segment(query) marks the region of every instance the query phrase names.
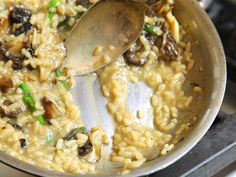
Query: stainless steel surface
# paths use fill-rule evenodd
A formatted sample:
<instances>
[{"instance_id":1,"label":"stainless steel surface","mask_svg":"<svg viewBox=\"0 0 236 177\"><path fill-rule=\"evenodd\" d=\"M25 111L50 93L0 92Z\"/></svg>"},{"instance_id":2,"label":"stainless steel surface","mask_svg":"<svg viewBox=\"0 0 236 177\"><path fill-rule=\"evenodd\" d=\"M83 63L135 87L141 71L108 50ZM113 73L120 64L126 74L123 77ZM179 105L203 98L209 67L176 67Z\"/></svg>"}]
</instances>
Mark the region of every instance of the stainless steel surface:
<instances>
[{"instance_id":1,"label":"stainless steel surface","mask_svg":"<svg viewBox=\"0 0 236 177\"><path fill-rule=\"evenodd\" d=\"M164 156L149 162L148 162L125 176L137 176L146 175L162 169L168 166L176 161L188 152L200 140L210 127L218 112L222 102L224 94L226 81L226 64L223 49L220 40L214 27L209 18L195 0L176 0L176 8L175 13L182 24L186 24L189 26L195 40L199 41L199 45L194 45L194 50L196 55L196 59L202 59L204 66L207 86L206 89L206 106L202 113L202 117L188 137L178 145L177 145L175 150ZM77 84L77 94L73 96L82 98L85 101L77 103L84 106L82 111L88 120L89 116L94 116L98 118L97 120L102 126L106 127L107 132L111 135L113 134L112 121L102 121L105 119L111 120L104 107L106 100L102 97L96 76L90 75L92 76L77 78ZM33 166L20 161L2 152L0 154L0 160L14 167L40 176L59 177L74 177L79 175L64 174L50 171ZM146 92L146 88L141 84L135 87L137 94L140 93L140 97L135 98L143 101L138 101L137 105L132 108L136 108L143 105L148 106L148 102L145 97L148 97L148 92L146 96L141 93ZM108 172L107 174L97 175L98 176L109 176ZM117 174L110 174L110 176L117 176ZM88 177L92 175L84 175ZM87 122L86 125L91 124ZM133 104L131 100L130 104Z\"/></svg>"},{"instance_id":2,"label":"stainless steel surface","mask_svg":"<svg viewBox=\"0 0 236 177\"><path fill-rule=\"evenodd\" d=\"M65 43L67 50L67 56L63 64L64 67L72 68L74 75L84 75L95 71L114 61L126 51L132 43L134 43L140 35L142 31L144 23L144 16L147 5L141 2L127 1L105 0L101 0L90 8L81 18L75 26L72 31L67 38ZM99 46L103 46L103 51L98 55L93 55L93 51ZM109 61L103 63L103 56L106 55L110 57ZM109 46L113 46L115 48L111 50Z\"/></svg>"}]
</instances>

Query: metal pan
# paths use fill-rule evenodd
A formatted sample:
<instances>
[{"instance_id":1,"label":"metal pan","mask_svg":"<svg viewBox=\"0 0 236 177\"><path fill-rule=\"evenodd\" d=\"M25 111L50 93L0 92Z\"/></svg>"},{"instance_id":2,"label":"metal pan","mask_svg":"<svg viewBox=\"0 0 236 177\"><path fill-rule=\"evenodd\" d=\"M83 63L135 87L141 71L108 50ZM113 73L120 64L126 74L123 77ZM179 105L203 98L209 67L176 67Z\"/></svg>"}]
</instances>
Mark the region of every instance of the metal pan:
<instances>
[{"instance_id":1,"label":"metal pan","mask_svg":"<svg viewBox=\"0 0 236 177\"><path fill-rule=\"evenodd\" d=\"M137 176L146 175L162 169L175 162L188 152L203 136L207 131L213 122L218 112L222 102L225 90L226 82L226 65L224 53L222 45L214 26L205 12L199 5L196 0L176 0L175 10L175 14L180 22L188 27L195 45L193 45L193 50L194 58L203 61L204 71L203 75L198 77L204 77L205 86L205 95L204 106L202 110L199 114L202 114L201 118L185 140L178 144L174 150L166 155L146 163L139 168L135 169L130 173L125 176ZM93 116L98 117L97 122L90 122L85 122L86 125L91 126L98 122L102 125L106 127L107 133L111 136L113 132L112 122L101 120L109 116L104 106L106 103L105 99L102 97L97 79L94 75L87 78L78 78L77 81L76 93L72 91L76 100L87 100L78 103L82 111L82 116L88 117ZM27 164L8 155L0 151L0 161L20 170L40 176L57 177L78 177L79 175L56 173L58 172L51 171ZM137 97L141 100L135 101L136 104L131 104L134 109L136 108L145 102L143 97ZM135 89L141 94L146 88L139 84ZM128 102L132 102L132 99L138 99L131 96L129 96ZM111 176L118 176L118 173L108 175ZM105 174L96 176L107 176ZM94 175L83 175L87 177ZM195 44L197 40L199 44Z\"/></svg>"}]
</instances>

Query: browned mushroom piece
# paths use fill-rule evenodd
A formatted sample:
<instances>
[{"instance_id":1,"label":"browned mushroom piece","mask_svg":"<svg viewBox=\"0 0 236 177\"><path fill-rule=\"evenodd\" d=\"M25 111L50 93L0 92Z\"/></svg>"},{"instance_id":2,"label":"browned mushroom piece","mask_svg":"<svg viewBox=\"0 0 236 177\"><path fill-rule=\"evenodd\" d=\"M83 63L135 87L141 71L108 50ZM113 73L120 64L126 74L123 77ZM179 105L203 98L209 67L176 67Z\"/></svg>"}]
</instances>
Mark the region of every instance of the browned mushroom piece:
<instances>
[{"instance_id":1,"label":"browned mushroom piece","mask_svg":"<svg viewBox=\"0 0 236 177\"><path fill-rule=\"evenodd\" d=\"M1 108L0 114L1 116L10 118L14 119L17 118L22 111L20 108L17 108L13 111L8 111L10 112L3 110L1 107L0 110Z\"/></svg>"},{"instance_id":2,"label":"browned mushroom piece","mask_svg":"<svg viewBox=\"0 0 236 177\"><path fill-rule=\"evenodd\" d=\"M108 144L108 139L104 131L100 128L92 128L90 131L89 135L89 139L85 144L83 147L84 148L79 149L79 155L82 156L86 156L86 161L90 163L94 163L100 160L102 155L105 155L103 154L102 153L102 146Z\"/></svg>"},{"instance_id":3,"label":"browned mushroom piece","mask_svg":"<svg viewBox=\"0 0 236 177\"><path fill-rule=\"evenodd\" d=\"M14 119L16 119L23 110L24 112L24 107L23 109L21 105L18 106L13 109L15 110L8 111L10 110L5 110L4 107L0 107L0 114L2 117L6 117ZM10 100L7 99L3 101L3 105L8 106L12 105L13 104L15 103Z\"/></svg>"},{"instance_id":4,"label":"browned mushroom piece","mask_svg":"<svg viewBox=\"0 0 236 177\"><path fill-rule=\"evenodd\" d=\"M130 49L126 51L123 56L124 56L124 58L127 63L127 64L137 66L143 66L147 61L147 59L145 58L141 58L137 56L136 52L131 50L132 49Z\"/></svg>"},{"instance_id":5,"label":"browned mushroom piece","mask_svg":"<svg viewBox=\"0 0 236 177\"><path fill-rule=\"evenodd\" d=\"M0 107L0 116L3 117L5 116L5 114L4 110Z\"/></svg>"},{"instance_id":6,"label":"browned mushroom piece","mask_svg":"<svg viewBox=\"0 0 236 177\"><path fill-rule=\"evenodd\" d=\"M4 93L5 93L9 90L7 89L13 88L14 84L13 86L13 82L11 78L7 76L0 76L0 90Z\"/></svg>"},{"instance_id":7,"label":"browned mushroom piece","mask_svg":"<svg viewBox=\"0 0 236 177\"><path fill-rule=\"evenodd\" d=\"M90 140L88 139L85 144L81 147L78 148L78 152L79 156L84 157L91 153L93 150L93 146Z\"/></svg>"},{"instance_id":8,"label":"browned mushroom piece","mask_svg":"<svg viewBox=\"0 0 236 177\"><path fill-rule=\"evenodd\" d=\"M10 59L12 62L12 68L16 70L19 70L23 68L23 61L25 60L25 56L20 54L18 55L16 55L10 52L9 51L6 47L5 44L4 45L1 41L0 44L0 60L4 61L5 62L9 61Z\"/></svg>"},{"instance_id":9,"label":"browned mushroom piece","mask_svg":"<svg viewBox=\"0 0 236 177\"><path fill-rule=\"evenodd\" d=\"M147 58L142 58L138 56L138 52L139 54L143 49L144 51L144 49L141 43L139 42L141 41L137 41L135 45L136 46L133 46L124 53L123 56L125 60L128 65L141 66L145 65L146 61L147 63Z\"/></svg>"},{"instance_id":10,"label":"browned mushroom piece","mask_svg":"<svg viewBox=\"0 0 236 177\"><path fill-rule=\"evenodd\" d=\"M46 119L50 120L51 119L58 118L56 117L60 116L60 112L57 107L56 104L51 101L46 97L45 96L42 100L44 109L45 111L44 115Z\"/></svg>"},{"instance_id":11,"label":"browned mushroom piece","mask_svg":"<svg viewBox=\"0 0 236 177\"><path fill-rule=\"evenodd\" d=\"M8 111L10 112L4 111L4 116L9 118L16 119L22 111L21 108L17 108L13 111Z\"/></svg>"},{"instance_id":12,"label":"browned mushroom piece","mask_svg":"<svg viewBox=\"0 0 236 177\"><path fill-rule=\"evenodd\" d=\"M12 101L7 99L8 100L4 100L3 104L7 106L9 106L14 103Z\"/></svg>"},{"instance_id":13,"label":"browned mushroom piece","mask_svg":"<svg viewBox=\"0 0 236 177\"><path fill-rule=\"evenodd\" d=\"M173 33L168 32L164 34L161 48L161 52L165 60L166 58L167 62L169 59L169 61L173 60L177 60L179 56L178 47L176 42L172 34Z\"/></svg>"}]
</instances>

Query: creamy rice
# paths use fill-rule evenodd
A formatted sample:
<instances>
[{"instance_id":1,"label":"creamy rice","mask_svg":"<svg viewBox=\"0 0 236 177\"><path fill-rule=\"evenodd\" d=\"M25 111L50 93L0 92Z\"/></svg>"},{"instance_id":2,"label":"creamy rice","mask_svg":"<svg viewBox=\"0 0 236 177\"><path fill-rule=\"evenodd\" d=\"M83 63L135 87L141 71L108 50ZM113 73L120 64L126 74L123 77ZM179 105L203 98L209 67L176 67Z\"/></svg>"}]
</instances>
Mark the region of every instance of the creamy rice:
<instances>
[{"instance_id":1,"label":"creamy rice","mask_svg":"<svg viewBox=\"0 0 236 177\"><path fill-rule=\"evenodd\" d=\"M91 174L102 173L96 166L100 159L101 146L105 146L109 143L102 128L94 128L85 132L81 131L84 127L80 117L80 111L67 88L73 86L73 79L68 74L66 68L62 71L58 69L66 55L63 36L66 36L65 30L69 31L89 5L98 2L93 0L87 1L77 0L61 0L55 5L51 7L52 0L1 0L0 5L0 40L1 44L0 59L0 116L0 149L12 156L31 164L52 170L69 173ZM132 56L128 54L97 72L104 97L108 100L107 109L116 124L115 133L113 137L112 152L109 160L122 166L120 173L125 174L134 168L139 167L146 162L167 154L169 151L173 150L176 144L183 140L187 133L192 127L199 115L189 114L191 106L199 104L204 94L204 90L201 84L192 80L191 86L186 80L195 66L195 60L192 56L191 49L191 43L186 36L186 31L177 21L171 10L174 6L172 1L162 1L157 7L148 12L145 19L146 25L142 34L130 50L137 57L138 61L132 61ZM153 128L146 127L140 123L144 117L145 110L138 110L136 118L128 106L127 99L129 91L129 84L135 84L139 82L145 83L153 92L150 101L153 111ZM28 9L31 13L28 19L26 12L25 20L19 22L12 18L13 11L19 8ZM31 110L25 97L29 97L22 88L22 83L26 84L35 104ZM30 29L25 28L22 34L17 35L20 31L20 27L27 23L31 25ZM92 55L99 55L103 49L102 46L98 46ZM69 133L77 128L82 128L71 137L67 137ZM187 82L192 88L190 92L185 90ZM104 56L103 62L106 63L110 60L109 56ZM10 80L7 85L1 84L5 78ZM168 51L168 44L177 47ZM17 59L24 56L20 64ZM9 52L15 57L9 58ZM163 44L157 44L159 39ZM173 40L168 41L164 44L164 40ZM8 54L3 52L8 49ZM115 47L110 45L111 50Z\"/></svg>"}]
</instances>

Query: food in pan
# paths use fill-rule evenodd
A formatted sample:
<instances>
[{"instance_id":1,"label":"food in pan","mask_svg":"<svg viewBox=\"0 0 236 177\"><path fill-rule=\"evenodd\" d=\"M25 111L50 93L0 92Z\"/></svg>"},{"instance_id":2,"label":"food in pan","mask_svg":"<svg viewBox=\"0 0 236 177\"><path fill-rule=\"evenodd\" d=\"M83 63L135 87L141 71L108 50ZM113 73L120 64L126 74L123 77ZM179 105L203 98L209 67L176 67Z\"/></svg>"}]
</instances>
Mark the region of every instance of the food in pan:
<instances>
[{"instance_id":1,"label":"food in pan","mask_svg":"<svg viewBox=\"0 0 236 177\"><path fill-rule=\"evenodd\" d=\"M97 0L20 0L1 0L0 5L0 133L0 149L10 155L33 165L65 173L95 174L104 172L96 166L102 157L102 147L112 145L112 152L108 158L111 163L119 164L121 174L127 173L134 168L140 167L146 162L165 155L176 147L174 146L184 139L198 117L197 108L204 94L203 84L195 80L186 81L195 64L195 60L192 56L191 49L191 42L187 39L188 33L183 25L179 23L173 14L174 2L162 0L154 6L150 6L146 12L144 29L138 40L115 62L96 72L99 79L102 93L107 100L107 109L116 124L113 142L109 142L106 133L100 126L87 130L80 118L80 110L75 104L72 96L69 91L73 85L74 78L70 76L68 69L60 67L66 55L63 34L69 32L82 15ZM135 84L139 82L146 84L153 92L150 101L152 107L153 117L151 127L145 125L145 110L139 110L134 116L127 103L127 98L129 90L129 84ZM99 45L94 52L94 55L103 49ZM191 88L189 92L186 87Z\"/></svg>"}]
</instances>

